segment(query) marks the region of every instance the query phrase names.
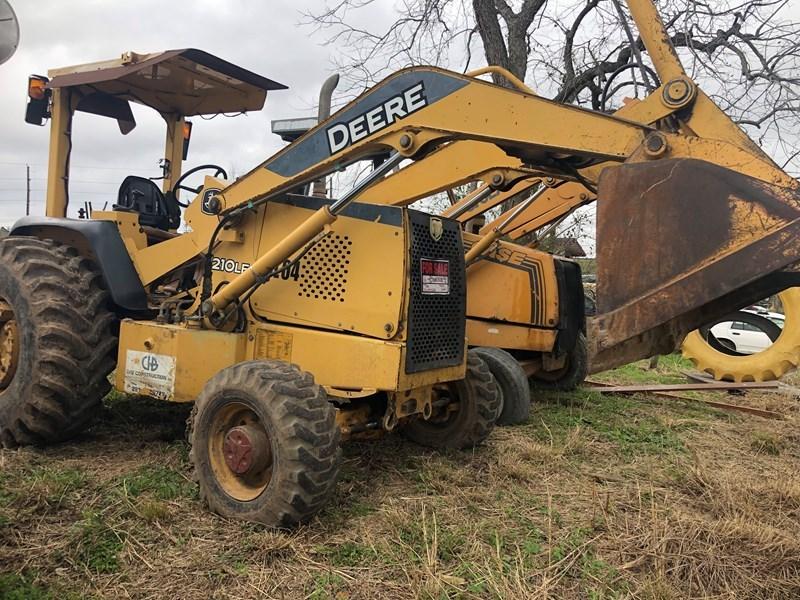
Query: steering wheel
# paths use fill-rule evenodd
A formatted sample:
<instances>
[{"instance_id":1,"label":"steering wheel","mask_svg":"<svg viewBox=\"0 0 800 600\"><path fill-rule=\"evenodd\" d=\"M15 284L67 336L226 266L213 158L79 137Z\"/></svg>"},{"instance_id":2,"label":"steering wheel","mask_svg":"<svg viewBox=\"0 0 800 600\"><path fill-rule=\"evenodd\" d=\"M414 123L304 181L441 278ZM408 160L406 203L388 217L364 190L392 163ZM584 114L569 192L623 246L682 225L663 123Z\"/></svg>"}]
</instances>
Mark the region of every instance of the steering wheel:
<instances>
[{"instance_id":1,"label":"steering wheel","mask_svg":"<svg viewBox=\"0 0 800 600\"><path fill-rule=\"evenodd\" d=\"M190 176L202 170L214 170L214 177L219 177L221 174L224 179L228 178L227 173L223 167L211 164L205 164L193 168L183 173L175 183L170 191L170 192L182 208L188 207L188 203L182 203L177 199L179 198L178 193L181 190L185 190L197 194L204 187L201 185L194 188L184 185L183 182Z\"/></svg>"}]
</instances>

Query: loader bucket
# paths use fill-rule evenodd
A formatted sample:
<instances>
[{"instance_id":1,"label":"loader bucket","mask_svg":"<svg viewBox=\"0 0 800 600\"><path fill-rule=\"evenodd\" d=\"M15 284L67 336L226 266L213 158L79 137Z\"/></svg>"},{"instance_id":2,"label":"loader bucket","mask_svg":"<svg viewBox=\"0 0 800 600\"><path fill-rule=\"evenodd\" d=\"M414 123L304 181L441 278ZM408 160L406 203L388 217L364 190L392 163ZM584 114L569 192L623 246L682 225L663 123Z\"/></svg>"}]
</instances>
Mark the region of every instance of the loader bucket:
<instances>
[{"instance_id":1,"label":"loader bucket","mask_svg":"<svg viewBox=\"0 0 800 600\"><path fill-rule=\"evenodd\" d=\"M689 331L800 281L792 266L800 260L800 191L774 186L704 161L686 158L627 164L605 170L599 181L597 223L597 294L598 316L589 322L591 373L643 358L673 351Z\"/></svg>"}]
</instances>

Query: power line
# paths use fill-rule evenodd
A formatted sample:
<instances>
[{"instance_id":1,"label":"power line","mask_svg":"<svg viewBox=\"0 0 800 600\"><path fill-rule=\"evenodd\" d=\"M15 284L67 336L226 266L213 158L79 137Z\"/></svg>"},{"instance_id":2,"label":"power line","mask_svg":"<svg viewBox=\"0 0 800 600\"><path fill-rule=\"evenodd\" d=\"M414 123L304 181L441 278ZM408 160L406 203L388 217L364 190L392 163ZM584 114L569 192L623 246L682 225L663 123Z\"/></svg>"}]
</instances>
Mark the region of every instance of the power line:
<instances>
[{"instance_id":1,"label":"power line","mask_svg":"<svg viewBox=\"0 0 800 600\"><path fill-rule=\"evenodd\" d=\"M71 192L79 195L83 194L106 195L114 195L114 193L107 191L85 190L71 190ZM25 188L0 188L0 192L25 192L28 190ZM32 189L29 191L36 192L46 192L46 189Z\"/></svg>"},{"instance_id":2,"label":"power line","mask_svg":"<svg viewBox=\"0 0 800 600\"><path fill-rule=\"evenodd\" d=\"M87 180L76 179L71 178L68 180L72 183L93 183L100 184L119 185L120 181ZM0 177L0 180L13 181L24 181L25 177L21 176L16 177ZM46 181L46 177L34 177L30 179L33 181Z\"/></svg>"},{"instance_id":3,"label":"power line","mask_svg":"<svg viewBox=\"0 0 800 600\"><path fill-rule=\"evenodd\" d=\"M118 167L83 165L70 165L70 168L105 170L117 170L121 171L142 170L152 169L153 170L157 170L160 168L156 165L140 166L135 165L124 167ZM0 165L25 166L29 165L33 167L48 167L45 164L27 163L0 161Z\"/></svg>"}]
</instances>

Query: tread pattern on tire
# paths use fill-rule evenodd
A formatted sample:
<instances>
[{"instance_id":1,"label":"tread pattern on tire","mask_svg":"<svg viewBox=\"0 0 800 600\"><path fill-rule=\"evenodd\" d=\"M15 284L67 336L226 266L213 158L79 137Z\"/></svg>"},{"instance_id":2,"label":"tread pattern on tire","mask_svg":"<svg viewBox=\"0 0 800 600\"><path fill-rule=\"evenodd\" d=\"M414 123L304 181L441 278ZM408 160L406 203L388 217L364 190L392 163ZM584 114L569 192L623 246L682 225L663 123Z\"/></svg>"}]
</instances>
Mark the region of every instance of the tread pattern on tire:
<instances>
[{"instance_id":1,"label":"tread pattern on tire","mask_svg":"<svg viewBox=\"0 0 800 600\"><path fill-rule=\"evenodd\" d=\"M315 383L312 375L299 369L296 365L276 360L254 360L240 363L221 371L209 381L195 403L189 422L190 457L195 467L195 477L200 485L200 496L211 510L220 514L257 521L275 527L291 527L308 520L325 505L334 490L341 463L340 431L335 418L335 408L330 404L323 388ZM266 502L254 507L252 513L231 511L229 504L233 499L223 496L198 475L204 460L202 449L195 438L201 413L219 392L226 389L236 389L258 394L269 402L276 419L275 425L288 467L284 472L274 471L268 490L275 490Z\"/></svg>"},{"instance_id":2,"label":"tread pattern on tire","mask_svg":"<svg viewBox=\"0 0 800 600\"><path fill-rule=\"evenodd\" d=\"M462 421L458 416L462 408L456 413L457 425L449 430L441 428L422 420L412 421L402 429L405 436L417 443L430 447L463 449L478 445L488 437L494 427L500 408L500 400L495 379L486 363L473 349L467 353L467 366L465 380L455 385L470 387L474 403L474 410L470 410Z\"/></svg>"},{"instance_id":3,"label":"tread pattern on tire","mask_svg":"<svg viewBox=\"0 0 800 600\"><path fill-rule=\"evenodd\" d=\"M469 447L477 445L484 441L488 437L495 425L500 409L500 398L496 388L497 384L486 362L474 352L469 351L467 362L467 377L472 381L476 393L477 413L478 417L461 447Z\"/></svg>"},{"instance_id":4,"label":"tread pattern on tire","mask_svg":"<svg viewBox=\"0 0 800 600\"><path fill-rule=\"evenodd\" d=\"M487 347L478 347L473 350L479 356L484 359L501 389L503 395L501 412L497 419L497 425L515 425L524 423L529 419L531 404L531 398L530 389L526 375L516 359L509 353L499 348Z\"/></svg>"},{"instance_id":5,"label":"tread pattern on tire","mask_svg":"<svg viewBox=\"0 0 800 600\"><path fill-rule=\"evenodd\" d=\"M20 397L8 397L4 403L1 395L21 390L13 384L0 393L0 445L7 447L32 444L38 445L67 439L83 428L95 413L98 405L111 387L108 376L116 364L118 320L109 308L108 294L104 287L102 275L92 262L79 254L76 249L51 240L13 236L0 240L0 261L16 281L27 307L21 315L14 306L19 331L29 347L23 344L19 367L31 371L22 374L29 379Z\"/></svg>"},{"instance_id":6,"label":"tread pattern on tire","mask_svg":"<svg viewBox=\"0 0 800 600\"><path fill-rule=\"evenodd\" d=\"M697 330L689 333L684 340L681 349L684 357L692 362L695 368L710 375L717 380L740 382L756 382L777 380L800 365L800 324L796 315L800 314L800 288L794 287L781 291L778 295L781 301L786 319L782 330L777 340L764 350L753 354L738 356L732 356L718 351L711 347Z\"/></svg>"}]
</instances>

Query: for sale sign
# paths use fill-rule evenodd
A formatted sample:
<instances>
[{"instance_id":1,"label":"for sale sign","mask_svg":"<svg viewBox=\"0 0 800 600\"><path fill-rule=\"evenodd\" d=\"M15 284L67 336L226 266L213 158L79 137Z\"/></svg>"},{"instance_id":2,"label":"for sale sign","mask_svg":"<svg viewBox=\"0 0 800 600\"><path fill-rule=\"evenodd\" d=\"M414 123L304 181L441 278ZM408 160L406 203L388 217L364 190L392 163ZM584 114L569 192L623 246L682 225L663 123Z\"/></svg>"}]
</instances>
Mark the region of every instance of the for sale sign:
<instances>
[{"instance_id":1,"label":"for sale sign","mask_svg":"<svg viewBox=\"0 0 800 600\"><path fill-rule=\"evenodd\" d=\"M424 295L449 295L449 261L421 258L421 279L422 283L421 290Z\"/></svg>"}]
</instances>

